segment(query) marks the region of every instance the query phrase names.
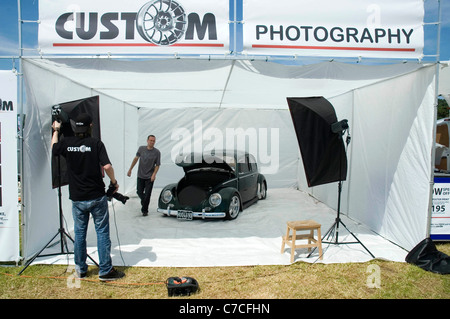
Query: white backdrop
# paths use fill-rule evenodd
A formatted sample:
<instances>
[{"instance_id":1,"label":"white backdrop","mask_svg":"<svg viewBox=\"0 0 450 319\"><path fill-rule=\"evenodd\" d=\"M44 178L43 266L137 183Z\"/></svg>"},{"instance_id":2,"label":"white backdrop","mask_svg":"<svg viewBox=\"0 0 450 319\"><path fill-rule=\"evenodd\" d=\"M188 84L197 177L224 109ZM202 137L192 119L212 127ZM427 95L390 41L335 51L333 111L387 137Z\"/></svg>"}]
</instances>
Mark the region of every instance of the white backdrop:
<instances>
[{"instance_id":1,"label":"white backdrop","mask_svg":"<svg viewBox=\"0 0 450 319\"><path fill-rule=\"evenodd\" d=\"M203 143L210 141L207 128L215 128L222 133L231 128L253 129L259 132L268 128L269 150L278 149L278 169L267 175L269 188L298 186L335 209L337 196L337 186L333 184L310 189L305 186L298 147L285 97L323 95L334 105L339 119L349 118L352 140L348 154L350 171L344 186L342 211L388 239L407 249L414 247L426 234L431 172L435 65L425 66L411 63L380 66L351 65L329 62L295 67L266 62L189 60L123 61L100 59L35 60L27 59L24 63L29 113L24 140L25 164L24 173L28 181L25 187L26 226L25 257L29 257L46 243L57 229L57 202L56 191L50 188L50 113L51 105L93 95L100 95L100 108L102 136L114 165L122 192L134 194L135 176L128 178L126 173L138 146L144 144L148 134L156 134L156 145L164 156L155 188L177 180L181 173L171 160L170 155L179 141L173 136L177 129L184 128ZM70 204L65 193L66 218L70 224ZM196 127L193 120L201 121L203 135L196 135ZM278 140L272 138L277 132Z\"/></svg>"}]
</instances>

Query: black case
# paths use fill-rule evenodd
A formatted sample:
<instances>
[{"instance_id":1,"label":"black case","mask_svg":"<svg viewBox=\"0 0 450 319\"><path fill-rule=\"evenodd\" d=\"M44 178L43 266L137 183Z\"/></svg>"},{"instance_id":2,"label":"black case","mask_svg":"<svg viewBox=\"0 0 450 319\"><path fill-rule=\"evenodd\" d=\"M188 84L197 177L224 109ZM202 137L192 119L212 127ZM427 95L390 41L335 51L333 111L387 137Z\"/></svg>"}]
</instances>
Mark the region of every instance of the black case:
<instances>
[{"instance_id":1,"label":"black case","mask_svg":"<svg viewBox=\"0 0 450 319\"><path fill-rule=\"evenodd\" d=\"M170 277L166 280L166 284L168 291L168 295L169 297L174 296L184 296L188 295L188 296L198 291L199 290L199 286L197 280L193 278L189 277Z\"/></svg>"}]
</instances>

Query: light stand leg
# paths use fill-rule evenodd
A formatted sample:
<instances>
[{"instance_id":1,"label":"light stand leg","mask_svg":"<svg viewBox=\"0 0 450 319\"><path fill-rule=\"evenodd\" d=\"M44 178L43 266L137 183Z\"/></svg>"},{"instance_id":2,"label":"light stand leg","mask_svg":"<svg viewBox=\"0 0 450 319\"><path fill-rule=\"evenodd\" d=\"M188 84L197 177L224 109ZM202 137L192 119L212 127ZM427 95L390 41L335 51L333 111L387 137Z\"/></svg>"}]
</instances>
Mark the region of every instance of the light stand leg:
<instances>
[{"instance_id":1,"label":"light stand leg","mask_svg":"<svg viewBox=\"0 0 450 319\"><path fill-rule=\"evenodd\" d=\"M17 275L21 275L30 264L38 257L53 256L67 254L72 254L67 247L66 241L66 237L70 239L74 244L74 241L64 228L63 220L62 201L61 183L60 162L60 156L58 156L58 169L59 177L58 194L59 200L58 198L59 210L59 220L60 226L58 231L46 245L26 263L24 267ZM60 236L60 252L51 254L44 255L40 255L51 243L59 234ZM87 257L98 267L99 267L98 263L88 254ZM66 246L67 253L64 250L64 246Z\"/></svg>"},{"instance_id":2,"label":"light stand leg","mask_svg":"<svg viewBox=\"0 0 450 319\"><path fill-rule=\"evenodd\" d=\"M67 255L72 254L74 253L70 252L69 251L66 244L66 251L64 251L64 243L66 243L66 237L74 243L74 241L71 237L65 230L64 228L60 228L58 231L46 245L36 254L26 263L24 267L17 275L21 275L28 267L37 257L42 257L53 256L62 255L66 254ZM61 248L61 252L57 253L42 255L41 254L52 242L58 235L60 235ZM99 267L98 263L88 254L87 257L98 267Z\"/></svg>"},{"instance_id":3,"label":"light stand leg","mask_svg":"<svg viewBox=\"0 0 450 319\"><path fill-rule=\"evenodd\" d=\"M339 222L339 223L343 225L346 230L353 236L356 241L357 242L344 242L341 244L347 244L358 243L373 257L371 258L376 258L364 245L356 236L353 232L352 233L340 219ZM336 239L336 244L340 244L337 241Z\"/></svg>"},{"instance_id":4,"label":"light stand leg","mask_svg":"<svg viewBox=\"0 0 450 319\"><path fill-rule=\"evenodd\" d=\"M337 218L336 218L334 223L333 224L325 234L322 239L322 243L327 243L339 245L340 244L353 244L358 243L370 254L372 258L376 258L363 244L346 226L341 220L340 217L340 205L342 186L342 181L339 181L338 188L338 199ZM338 241L339 231L339 226L340 224L353 236L356 241L357 242L340 242ZM333 241L324 241L325 238L329 239L334 237L336 239ZM314 249L308 256L309 257L314 252L315 248Z\"/></svg>"},{"instance_id":5,"label":"light stand leg","mask_svg":"<svg viewBox=\"0 0 450 319\"><path fill-rule=\"evenodd\" d=\"M26 263L24 267L18 274L18 275L22 275L21 274L42 252L42 251L46 249L50 244L60 233L59 230L46 245L36 254Z\"/></svg>"}]
</instances>

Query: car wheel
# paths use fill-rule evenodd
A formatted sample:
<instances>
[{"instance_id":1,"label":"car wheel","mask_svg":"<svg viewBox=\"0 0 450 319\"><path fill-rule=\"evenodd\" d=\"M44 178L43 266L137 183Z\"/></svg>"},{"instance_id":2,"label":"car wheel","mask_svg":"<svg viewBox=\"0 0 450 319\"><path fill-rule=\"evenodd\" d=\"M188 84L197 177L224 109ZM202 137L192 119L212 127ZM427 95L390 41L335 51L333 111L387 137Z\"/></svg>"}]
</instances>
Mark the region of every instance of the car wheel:
<instances>
[{"instance_id":1,"label":"car wheel","mask_svg":"<svg viewBox=\"0 0 450 319\"><path fill-rule=\"evenodd\" d=\"M258 199L261 200L265 199L267 195L267 190L265 182L262 182L259 186Z\"/></svg>"},{"instance_id":2,"label":"car wheel","mask_svg":"<svg viewBox=\"0 0 450 319\"><path fill-rule=\"evenodd\" d=\"M238 195L238 194L235 193L232 197L230 201L230 204L227 213L227 219L234 219L238 217L240 210L240 199Z\"/></svg>"}]
</instances>

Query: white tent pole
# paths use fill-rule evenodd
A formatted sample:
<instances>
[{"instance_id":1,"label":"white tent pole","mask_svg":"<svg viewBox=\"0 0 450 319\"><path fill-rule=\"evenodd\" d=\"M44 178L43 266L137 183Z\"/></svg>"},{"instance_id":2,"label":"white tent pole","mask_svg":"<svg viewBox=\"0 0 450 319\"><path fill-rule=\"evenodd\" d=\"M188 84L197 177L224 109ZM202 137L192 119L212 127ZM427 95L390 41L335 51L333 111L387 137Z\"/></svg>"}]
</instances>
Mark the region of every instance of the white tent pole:
<instances>
[{"instance_id":1,"label":"white tent pole","mask_svg":"<svg viewBox=\"0 0 450 319\"><path fill-rule=\"evenodd\" d=\"M435 156L436 146L435 139L437 127L437 119L439 88L439 82L440 60L440 41L441 23L442 13L441 4L440 0L437 0L438 4L438 23L436 51L437 57L435 76L435 98L434 115L433 132L432 136L433 140L432 147L431 162L430 187L430 192L428 212L427 220L426 235L427 239L431 234L431 229L432 211L433 205L434 183L434 178Z\"/></svg>"},{"instance_id":2,"label":"white tent pole","mask_svg":"<svg viewBox=\"0 0 450 319\"><path fill-rule=\"evenodd\" d=\"M234 5L233 22L232 20L233 26L233 33L234 31L233 40L234 44L233 45L233 55L236 55L237 49L237 0L234 0Z\"/></svg>"},{"instance_id":3,"label":"white tent pole","mask_svg":"<svg viewBox=\"0 0 450 319\"><path fill-rule=\"evenodd\" d=\"M230 67L229 73L226 80L223 90L221 99L219 105L219 109L222 108L223 101L225 97L226 91L229 84L230 79L235 65L235 60L233 60Z\"/></svg>"},{"instance_id":4,"label":"white tent pole","mask_svg":"<svg viewBox=\"0 0 450 319\"><path fill-rule=\"evenodd\" d=\"M25 217L23 204L24 200L24 194L23 187L24 183L23 170L23 134L24 122L23 99L23 84L22 61L23 56L22 33L21 3L21 0L17 0L18 18L18 34L19 56L18 84L18 99L19 109L18 111L20 124L20 128L18 134L18 154L19 162L18 169L20 178L21 186L21 223L20 227L24 228L23 227L25 224L24 216ZM26 237L25 236L26 232L22 229L21 234L22 238L22 244L21 251L24 251Z\"/></svg>"},{"instance_id":5,"label":"white tent pole","mask_svg":"<svg viewBox=\"0 0 450 319\"><path fill-rule=\"evenodd\" d=\"M261 55L251 55L243 54L235 55L231 54L215 55L199 55L195 56L189 55L171 55L173 54L161 55L107 55L102 54L94 55L89 54L71 55L66 55L42 54L40 55L27 55L27 58L34 59L52 59L56 60L61 59L91 59L144 60L182 59L201 60L242 60L274 62L287 61L299 61L304 64L326 62L356 63L361 64L366 61L373 64L376 63L384 64L389 63L393 64L398 63L409 63L422 64L422 61L415 59L382 58L375 59L354 57L332 57L300 56L276 56L276 57Z\"/></svg>"}]
</instances>

